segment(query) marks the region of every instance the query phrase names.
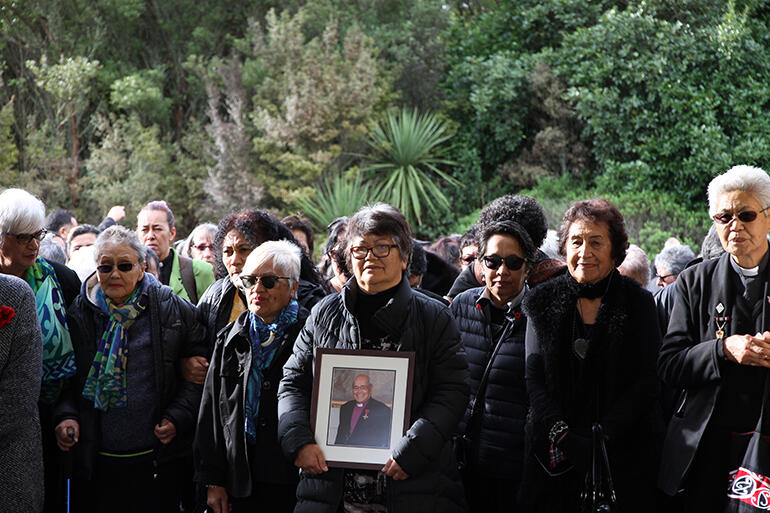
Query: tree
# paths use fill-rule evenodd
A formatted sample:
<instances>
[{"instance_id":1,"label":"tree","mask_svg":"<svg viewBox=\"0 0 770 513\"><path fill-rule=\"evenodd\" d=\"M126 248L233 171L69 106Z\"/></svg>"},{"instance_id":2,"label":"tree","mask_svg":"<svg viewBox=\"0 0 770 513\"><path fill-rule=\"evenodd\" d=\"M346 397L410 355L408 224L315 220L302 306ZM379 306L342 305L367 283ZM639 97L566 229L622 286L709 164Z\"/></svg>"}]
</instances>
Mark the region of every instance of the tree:
<instances>
[{"instance_id":1,"label":"tree","mask_svg":"<svg viewBox=\"0 0 770 513\"><path fill-rule=\"evenodd\" d=\"M442 145L450 139L447 124L431 113L420 114L416 111L402 108L397 114L389 113L386 119L374 127L369 143L372 149L372 163L366 166L363 171L372 173L379 183L377 195L399 208L413 225L422 225L423 203L433 212L447 212L451 205L435 180L443 180L453 185L459 184L439 166L452 166L453 162L442 157L445 149Z\"/></svg>"}]
</instances>

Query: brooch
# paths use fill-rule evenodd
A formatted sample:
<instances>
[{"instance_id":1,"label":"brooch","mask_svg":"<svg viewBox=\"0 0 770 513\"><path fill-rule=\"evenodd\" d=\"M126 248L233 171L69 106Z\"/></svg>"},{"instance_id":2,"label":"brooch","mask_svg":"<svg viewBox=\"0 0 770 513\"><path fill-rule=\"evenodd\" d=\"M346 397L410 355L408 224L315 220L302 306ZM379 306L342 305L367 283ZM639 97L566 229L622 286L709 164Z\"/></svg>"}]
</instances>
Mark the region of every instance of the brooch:
<instances>
[{"instance_id":1,"label":"brooch","mask_svg":"<svg viewBox=\"0 0 770 513\"><path fill-rule=\"evenodd\" d=\"M729 320L729 316L720 316L725 310L724 306L721 302L716 305L716 311L718 315L714 317L716 328L715 334L717 339L723 339L725 334L725 330L726 324Z\"/></svg>"},{"instance_id":2,"label":"brooch","mask_svg":"<svg viewBox=\"0 0 770 513\"><path fill-rule=\"evenodd\" d=\"M363 414L362 419L366 420L367 418L368 420L368 415L370 410L368 409L366 409L364 415Z\"/></svg>"}]
</instances>

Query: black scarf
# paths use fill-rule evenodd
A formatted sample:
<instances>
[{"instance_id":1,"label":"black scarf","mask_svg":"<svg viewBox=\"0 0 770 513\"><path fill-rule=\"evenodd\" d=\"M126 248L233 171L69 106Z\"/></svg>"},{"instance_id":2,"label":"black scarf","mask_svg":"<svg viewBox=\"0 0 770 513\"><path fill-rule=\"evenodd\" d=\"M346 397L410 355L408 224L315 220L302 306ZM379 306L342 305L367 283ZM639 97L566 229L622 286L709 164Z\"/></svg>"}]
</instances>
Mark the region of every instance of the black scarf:
<instances>
[{"instance_id":1,"label":"black scarf","mask_svg":"<svg viewBox=\"0 0 770 513\"><path fill-rule=\"evenodd\" d=\"M593 284L583 283L578 283L570 275L570 279L574 281L577 287L577 296L589 299L595 299L604 296L606 293L613 275L617 273L617 271L614 267L609 274L603 279Z\"/></svg>"}]
</instances>

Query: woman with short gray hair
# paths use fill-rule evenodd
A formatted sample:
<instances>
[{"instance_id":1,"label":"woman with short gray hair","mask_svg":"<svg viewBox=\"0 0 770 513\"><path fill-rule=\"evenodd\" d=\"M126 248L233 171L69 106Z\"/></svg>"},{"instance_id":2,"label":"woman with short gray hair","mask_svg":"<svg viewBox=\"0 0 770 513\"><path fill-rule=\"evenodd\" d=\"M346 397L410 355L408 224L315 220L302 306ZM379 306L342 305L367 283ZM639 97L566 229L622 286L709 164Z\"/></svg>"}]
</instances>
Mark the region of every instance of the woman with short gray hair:
<instances>
[{"instance_id":1,"label":"woman with short gray hair","mask_svg":"<svg viewBox=\"0 0 770 513\"><path fill-rule=\"evenodd\" d=\"M210 223L203 223L194 228L185 241L181 249L181 254L190 258L205 261L214 266L216 265L216 253L214 247L214 242L217 232L217 225Z\"/></svg>"},{"instance_id":2,"label":"woman with short gray hair","mask_svg":"<svg viewBox=\"0 0 770 513\"><path fill-rule=\"evenodd\" d=\"M684 270L688 263L695 259L695 255L689 246L677 244L664 249L655 257L655 265L657 278L659 286L664 287L673 283L681 272Z\"/></svg>"},{"instance_id":3,"label":"woman with short gray hair","mask_svg":"<svg viewBox=\"0 0 770 513\"><path fill-rule=\"evenodd\" d=\"M116 224L101 233L94 244L96 272L84 281L81 292L67 314L73 336L77 371L55 408L56 436L61 451L74 451L73 503L75 511L112 512L176 511L179 507L190 452L201 388L180 378L180 363L183 358L203 355L206 351L205 328L197 321L195 307L145 272L146 251L134 232Z\"/></svg>"},{"instance_id":4,"label":"woman with short gray hair","mask_svg":"<svg viewBox=\"0 0 770 513\"><path fill-rule=\"evenodd\" d=\"M360 209L349 221L346 232L347 257L354 275L339 292L322 300L314 308L295 344L294 352L284 367L284 376L279 389L279 435L284 452L302 471L297 489L298 511L397 511L401 513L440 511L449 513L465 511L465 503L451 443L452 436L464 412L468 399L468 368L455 321L446 306L410 288L406 273L412 250L411 229L402 213L390 205L377 204ZM316 442L310 423L310 404L315 350L320 347L385 351L416 351L413 402L407 415L411 423L405 436L391 440L391 455L379 471L327 467L324 452ZM351 437L357 426L350 426ZM358 406L359 415L366 406Z\"/></svg>"},{"instance_id":5,"label":"woman with short gray hair","mask_svg":"<svg viewBox=\"0 0 770 513\"><path fill-rule=\"evenodd\" d=\"M770 273L767 235L770 231L770 176L763 170L748 166L736 166L712 180L708 187L709 211L726 254L684 270L674 284L676 295L669 325L658 358L658 372L668 387L684 390L682 402L671 419L664 445L659 485L669 496L681 492L685 511L724 511L727 499L724 485L734 468L730 453L733 434L755 431L762 410L763 396L770 366L770 322L766 311ZM728 484L737 490L739 479Z\"/></svg>"},{"instance_id":6,"label":"woman with short gray hair","mask_svg":"<svg viewBox=\"0 0 770 513\"><path fill-rule=\"evenodd\" d=\"M216 513L247 511L292 511L296 501L295 492L298 479L296 469L283 455L277 437L277 383L281 380L283 365L290 356L295 341L309 314L296 300L303 251L295 244L285 240L264 242L249 254L243 266L240 281L248 297L248 311L242 313L229 327L218 334L204 386L195 443L197 470L196 480L207 487L207 505ZM239 368L239 379L233 379L232 369L234 363Z\"/></svg>"}]
</instances>

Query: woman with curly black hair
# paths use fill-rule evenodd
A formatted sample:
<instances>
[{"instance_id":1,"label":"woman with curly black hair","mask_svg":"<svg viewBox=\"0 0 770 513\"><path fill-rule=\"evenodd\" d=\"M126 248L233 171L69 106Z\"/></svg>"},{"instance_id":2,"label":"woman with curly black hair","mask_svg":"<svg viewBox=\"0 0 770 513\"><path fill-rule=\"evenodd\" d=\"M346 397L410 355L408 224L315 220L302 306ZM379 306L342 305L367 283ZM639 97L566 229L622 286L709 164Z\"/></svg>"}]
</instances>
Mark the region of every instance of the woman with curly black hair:
<instances>
[{"instance_id":1,"label":"woman with curly black hair","mask_svg":"<svg viewBox=\"0 0 770 513\"><path fill-rule=\"evenodd\" d=\"M220 221L214 243L216 255L215 270L218 280L210 286L197 305L201 321L208 327L209 347L209 355L213 350L216 334L229 323L237 319L239 315L247 310L247 303L239 278L247 257L253 250L264 242L274 240L285 240L297 244L296 240L289 229L270 213L263 210L250 209L230 214ZM325 294L320 285L322 279L308 256L303 253L301 260L300 276L297 294L298 303L309 311ZM208 362L201 358L186 362L184 369L186 378L199 384L204 382Z\"/></svg>"}]
</instances>

